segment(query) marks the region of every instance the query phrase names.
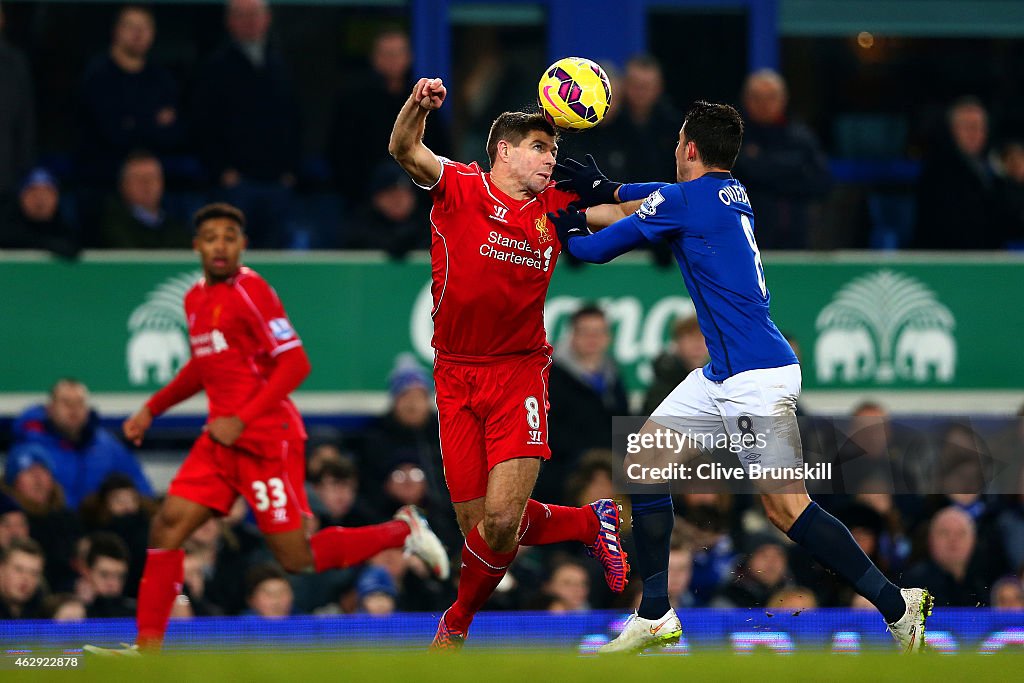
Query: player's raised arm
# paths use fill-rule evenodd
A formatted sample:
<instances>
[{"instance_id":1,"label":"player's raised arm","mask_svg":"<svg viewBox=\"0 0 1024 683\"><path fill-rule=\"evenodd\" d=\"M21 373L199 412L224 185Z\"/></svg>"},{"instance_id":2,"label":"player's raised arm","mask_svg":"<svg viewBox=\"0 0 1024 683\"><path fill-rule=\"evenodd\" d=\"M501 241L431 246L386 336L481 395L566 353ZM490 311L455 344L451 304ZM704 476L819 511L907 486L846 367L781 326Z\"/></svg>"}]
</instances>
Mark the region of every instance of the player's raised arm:
<instances>
[{"instance_id":1,"label":"player's raised arm","mask_svg":"<svg viewBox=\"0 0 1024 683\"><path fill-rule=\"evenodd\" d=\"M171 381L156 393L134 414L125 420L122 427L125 438L136 446L140 446L146 432L151 425L153 419L175 405L191 397L203 389L202 381L195 362L191 360L182 367Z\"/></svg>"},{"instance_id":2,"label":"player's raised arm","mask_svg":"<svg viewBox=\"0 0 1024 683\"><path fill-rule=\"evenodd\" d=\"M425 187L433 186L440 177L442 168L440 160L423 142L426 118L428 113L441 107L446 97L446 89L440 78L429 79L421 77L414 87L412 93L399 112L391 136L388 148L389 152L416 183Z\"/></svg>"}]
</instances>

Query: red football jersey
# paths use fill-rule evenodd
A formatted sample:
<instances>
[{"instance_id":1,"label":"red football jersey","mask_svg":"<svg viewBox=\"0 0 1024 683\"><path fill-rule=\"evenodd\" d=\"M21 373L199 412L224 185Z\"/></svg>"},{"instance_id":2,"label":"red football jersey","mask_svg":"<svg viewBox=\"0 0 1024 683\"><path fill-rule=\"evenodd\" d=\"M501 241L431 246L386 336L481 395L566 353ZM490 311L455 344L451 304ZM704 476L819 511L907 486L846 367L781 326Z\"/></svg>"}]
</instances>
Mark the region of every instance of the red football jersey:
<instances>
[{"instance_id":1,"label":"red football jersey","mask_svg":"<svg viewBox=\"0 0 1024 683\"><path fill-rule=\"evenodd\" d=\"M431 252L434 335L431 343L438 352L449 357L482 357L529 353L547 344L544 323L544 301L561 246L545 214L568 206L578 195L556 189L553 183L538 195L524 200L513 199L498 189L476 163L467 165L442 158L442 174L430 191L434 203L431 211L432 239Z\"/></svg>"},{"instance_id":2,"label":"red football jersey","mask_svg":"<svg viewBox=\"0 0 1024 683\"><path fill-rule=\"evenodd\" d=\"M224 282L209 285L202 279L185 294L184 305L193 360L197 365L209 403L209 419L237 414L267 381L279 354L303 344L292 326L276 293L262 277L247 267L242 267L236 275ZM276 407L246 425L245 434L248 438L291 439L306 437L301 417L290 399L286 398Z\"/></svg>"}]
</instances>

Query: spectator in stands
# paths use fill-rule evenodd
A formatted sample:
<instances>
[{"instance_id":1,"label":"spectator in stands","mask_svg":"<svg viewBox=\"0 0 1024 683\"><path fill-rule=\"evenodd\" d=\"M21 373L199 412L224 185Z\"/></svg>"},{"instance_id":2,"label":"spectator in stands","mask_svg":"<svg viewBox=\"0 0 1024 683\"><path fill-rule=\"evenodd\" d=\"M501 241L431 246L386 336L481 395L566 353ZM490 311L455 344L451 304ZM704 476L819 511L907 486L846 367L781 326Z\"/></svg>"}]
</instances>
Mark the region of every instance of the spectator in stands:
<instances>
[{"instance_id":1,"label":"spectator in stands","mask_svg":"<svg viewBox=\"0 0 1024 683\"><path fill-rule=\"evenodd\" d=\"M440 503L431 495L427 476L418 457L399 456L392 464L384 485L384 498L381 509L388 518L405 505L413 505L422 510L435 534L440 538L447 548L456 548L463 537L453 521L447 502Z\"/></svg>"},{"instance_id":2,"label":"spectator in stands","mask_svg":"<svg viewBox=\"0 0 1024 683\"><path fill-rule=\"evenodd\" d=\"M650 415L679 383L693 370L702 367L708 360L707 346L698 324L696 315L692 314L678 319L673 323L670 346L653 361L654 378L645 395L642 411L644 415Z\"/></svg>"},{"instance_id":3,"label":"spectator in stands","mask_svg":"<svg viewBox=\"0 0 1024 683\"><path fill-rule=\"evenodd\" d=\"M226 22L229 39L199 70L195 81L193 116L196 142L207 169L215 181L222 199L243 210L248 219L246 230L250 246L256 248L281 248L288 245L290 238L287 231L292 193L298 171L300 150L298 107L288 67L283 56L269 38L271 12L265 0L228 0ZM365 135L363 131L352 131L352 139Z\"/></svg>"},{"instance_id":4,"label":"spectator in stands","mask_svg":"<svg viewBox=\"0 0 1024 683\"><path fill-rule=\"evenodd\" d=\"M557 346L550 374L549 442L553 454L538 478L538 497L542 500L556 500L563 492L565 482L584 452L593 448L611 448L612 417L629 415L628 400L620 371L609 353L612 339L608 320L603 310L596 304L586 303L571 316L567 340Z\"/></svg>"},{"instance_id":5,"label":"spectator in stands","mask_svg":"<svg viewBox=\"0 0 1024 683\"><path fill-rule=\"evenodd\" d=\"M729 521L726 512L718 506L708 505L698 505L687 508L685 517L677 520L675 526L683 530L691 538L694 550L692 576L690 582L690 591L693 595L696 606L707 606L734 571L740 558L729 530Z\"/></svg>"},{"instance_id":6,"label":"spectator in stands","mask_svg":"<svg viewBox=\"0 0 1024 683\"><path fill-rule=\"evenodd\" d=\"M35 442L45 448L53 463L53 475L62 486L69 508L77 509L84 497L98 490L99 486L111 473L118 472L129 476L143 495L152 497L153 491L137 460L117 438L99 424L98 414L90 406L88 389L82 382L69 378L61 378L51 388L47 403L30 407L17 418L13 430L14 442Z\"/></svg>"},{"instance_id":7,"label":"spectator in stands","mask_svg":"<svg viewBox=\"0 0 1024 683\"><path fill-rule=\"evenodd\" d=\"M910 555L911 546L906 527L901 514L895 503L893 494L878 492L857 493L854 497L853 502L870 508L879 514L883 521L882 531L878 538L879 565L884 564L890 572L899 573L903 570Z\"/></svg>"},{"instance_id":8,"label":"spectator in stands","mask_svg":"<svg viewBox=\"0 0 1024 683\"><path fill-rule=\"evenodd\" d=\"M374 249L386 251L392 258L401 259L411 250L430 248L430 225L422 211L417 211L417 198L409 177L392 159L380 163L372 172L368 189L370 203L359 207L353 217L347 221L345 238L347 249Z\"/></svg>"},{"instance_id":9,"label":"spectator in stands","mask_svg":"<svg viewBox=\"0 0 1024 683\"><path fill-rule=\"evenodd\" d=\"M394 163L387 154L387 147L394 119L411 92L414 81L411 77L412 53L408 34L400 28L388 27L379 32L374 39L369 58L369 69L347 80L338 95L329 135L327 153L339 193L355 207L364 202L370 190L366 170L373 169L383 162ZM453 154L444 121L432 120L426 131L425 143L440 154Z\"/></svg>"},{"instance_id":10,"label":"spectator in stands","mask_svg":"<svg viewBox=\"0 0 1024 683\"><path fill-rule=\"evenodd\" d=\"M238 614L246 608L245 584L239 578L244 576L253 548L246 545L246 537L220 519L213 518L198 528L184 544L186 555L186 593L192 602L195 613L199 615L215 613L206 606L211 605L228 614Z\"/></svg>"},{"instance_id":11,"label":"spectator in stands","mask_svg":"<svg viewBox=\"0 0 1024 683\"><path fill-rule=\"evenodd\" d=\"M226 611L206 598L207 568L202 558L194 554L186 554L184 562L184 570L183 595L178 597L186 597L190 606L191 616L223 616Z\"/></svg>"},{"instance_id":12,"label":"spectator in stands","mask_svg":"<svg viewBox=\"0 0 1024 683\"><path fill-rule=\"evenodd\" d=\"M109 198L101 225L102 241L104 247L126 249L187 249L191 247L192 232L181 222L167 215L163 208L164 184L163 168L159 158L148 152L139 151L129 154L121 168L118 198Z\"/></svg>"},{"instance_id":13,"label":"spectator in stands","mask_svg":"<svg viewBox=\"0 0 1024 683\"><path fill-rule=\"evenodd\" d=\"M81 86L80 137L78 170L83 182L108 191L113 188L118 171L124 159L135 149L147 149L159 153L166 153L175 149L184 138L179 113L178 88L169 71L148 59L157 32L152 9L139 5L126 5L119 10L114 23L108 52L93 59L85 71Z\"/></svg>"},{"instance_id":14,"label":"spectator in stands","mask_svg":"<svg viewBox=\"0 0 1024 683\"><path fill-rule=\"evenodd\" d=\"M128 547L121 538L111 532L96 532L90 536L90 544L84 576L93 597L91 602L87 603L87 613L90 618L125 618L134 616L136 608L135 601L125 595L125 585L128 574L130 557Z\"/></svg>"},{"instance_id":15,"label":"spectator in stands","mask_svg":"<svg viewBox=\"0 0 1024 683\"><path fill-rule=\"evenodd\" d=\"M592 449L581 456L577 466L570 475L566 485L565 503L572 506L583 506L600 499L615 497L613 481L613 471L614 453L607 449ZM622 512L623 518L628 518L628 510L624 508ZM624 527L622 533L627 534L631 531ZM628 506L628 499L623 503Z\"/></svg>"},{"instance_id":16,"label":"spectator in stands","mask_svg":"<svg viewBox=\"0 0 1024 683\"><path fill-rule=\"evenodd\" d=\"M98 491L85 499L80 507L81 515L89 531L108 531L114 533L125 541L129 551L130 563L125 592L130 595L135 595L141 578L146 554L150 523L155 510L155 504L141 495L131 478L121 473L113 473L104 480Z\"/></svg>"},{"instance_id":17,"label":"spectator in stands","mask_svg":"<svg viewBox=\"0 0 1024 683\"><path fill-rule=\"evenodd\" d=\"M974 523L968 513L954 506L950 506L937 512L930 522L927 541L928 557L914 565L903 575L902 580L906 585L926 585L934 597L936 606L964 606L987 605L989 597L988 589L983 577L979 574L969 571L972 557L974 553L976 536Z\"/></svg>"},{"instance_id":18,"label":"spectator in stands","mask_svg":"<svg viewBox=\"0 0 1024 683\"><path fill-rule=\"evenodd\" d=\"M563 559L552 568L550 576L543 586L544 592L558 600L566 611L578 612L583 611L588 611L592 608L589 603L590 581L587 569L577 561L569 559Z\"/></svg>"},{"instance_id":19,"label":"spectator in stands","mask_svg":"<svg viewBox=\"0 0 1024 683\"><path fill-rule=\"evenodd\" d=\"M782 588L791 585L786 548L775 535L761 534L752 538L749 544L750 550L746 559L737 570L735 579L723 586L711 604L716 607L766 607L770 597Z\"/></svg>"},{"instance_id":20,"label":"spectator in stands","mask_svg":"<svg viewBox=\"0 0 1024 683\"><path fill-rule=\"evenodd\" d=\"M322 506L322 510L318 515L319 527L338 526L362 526L381 522L381 514L359 497L359 479L355 465L351 458L338 453L337 456L323 461L310 477L313 489Z\"/></svg>"},{"instance_id":21,"label":"spectator in stands","mask_svg":"<svg viewBox=\"0 0 1024 683\"><path fill-rule=\"evenodd\" d=\"M398 591L390 575L385 569L375 566L368 566L361 572L356 585L359 603L359 611L365 613L377 616L384 616L395 612Z\"/></svg>"},{"instance_id":22,"label":"spectator in stands","mask_svg":"<svg viewBox=\"0 0 1024 683\"><path fill-rule=\"evenodd\" d=\"M808 127L790 119L787 113L788 95L786 83L778 73L768 68L751 73L744 83L742 97L745 119L744 141L732 173L746 186L756 211L755 228L758 246L762 249L803 249L809 245L809 231L815 216L815 203L825 198L831 188L832 181L827 159L814 134Z\"/></svg>"},{"instance_id":23,"label":"spectator in stands","mask_svg":"<svg viewBox=\"0 0 1024 683\"><path fill-rule=\"evenodd\" d=\"M42 548L32 539L19 539L12 542L0 557L0 620L15 619L36 619L42 617L42 580L44 572L45 556Z\"/></svg>"},{"instance_id":24,"label":"spectator in stands","mask_svg":"<svg viewBox=\"0 0 1024 683\"><path fill-rule=\"evenodd\" d=\"M1020 574L1024 577L1024 468L1017 472L1017 489L1013 494L1004 498L1006 502L1005 507L999 514L997 519L998 533L1006 553L1007 561L1010 571Z\"/></svg>"},{"instance_id":25,"label":"spectator in stands","mask_svg":"<svg viewBox=\"0 0 1024 683\"><path fill-rule=\"evenodd\" d=\"M267 618L279 619L291 616L294 598L292 589L284 572L277 566L273 564L264 564L253 567L246 575L247 597L249 608L246 614Z\"/></svg>"},{"instance_id":26,"label":"spectator in stands","mask_svg":"<svg viewBox=\"0 0 1024 683\"><path fill-rule=\"evenodd\" d=\"M682 117L665 95L662 68L659 62L650 55L637 55L627 62L621 86L612 99L622 98L618 114L611 121L603 122L604 135L615 142L614 147L597 151L606 157L597 159L602 168L611 178L626 177L644 181L675 182L675 167L670 155L665 154L664 150L673 148L678 141L679 125Z\"/></svg>"},{"instance_id":27,"label":"spectator in stands","mask_svg":"<svg viewBox=\"0 0 1024 683\"><path fill-rule=\"evenodd\" d=\"M3 213L0 217L0 248L13 249L38 249L50 251L65 258L74 258L80 250L77 235L59 213L60 194L56 179L49 171L40 167L31 171L26 177L18 194L17 201L9 202L6 207L0 207Z\"/></svg>"},{"instance_id":28,"label":"spectator in stands","mask_svg":"<svg viewBox=\"0 0 1024 683\"><path fill-rule=\"evenodd\" d=\"M29 169L34 155L35 123L34 92L28 63L23 53L4 39L0 33L0 102L4 103L0 110L0 221L2 221L8 204L12 202L20 180ZM3 12L0 8L0 32L3 28Z\"/></svg>"},{"instance_id":29,"label":"spectator in stands","mask_svg":"<svg viewBox=\"0 0 1024 683\"><path fill-rule=\"evenodd\" d=\"M9 546L11 542L17 539L26 539L30 537L28 519L20 505L4 491L0 490L0 553Z\"/></svg>"},{"instance_id":30,"label":"spectator in stands","mask_svg":"<svg viewBox=\"0 0 1024 683\"><path fill-rule=\"evenodd\" d=\"M24 443L13 446L8 456L5 469L4 484L10 494L27 515L30 536L38 542L44 550L47 558L46 575L49 586L55 590L64 590L71 587L76 577L72 565L74 546L81 533L81 525L76 515L65 506L61 486L54 480L52 458L40 444Z\"/></svg>"},{"instance_id":31,"label":"spectator in stands","mask_svg":"<svg viewBox=\"0 0 1024 683\"><path fill-rule=\"evenodd\" d=\"M995 582L992 587L990 604L995 610L1024 611L1024 585L1019 577L1010 575L1002 578Z\"/></svg>"},{"instance_id":32,"label":"spectator in stands","mask_svg":"<svg viewBox=\"0 0 1024 683\"><path fill-rule=\"evenodd\" d=\"M42 608L42 617L56 622L77 622L84 621L87 617L86 607L83 602L71 593L59 593L47 596L43 601Z\"/></svg>"},{"instance_id":33,"label":"spectator in stands","mask_svg":"<svg viewBox=\"0 0 1024 683\"><path fill-rule=\"evenodd\" d=\"M842 483L842 493L872 492L893 493L922 493L929 490L933 484L933 460L930 447L922 436L894 423L887 409L874 401L865 401L854 408L847 430L848 437L840 442L836 459L835 478ZM912 499L901 496L900 503L912 506ZM869 481L874 487L872 491L867 486Z\"/></svg>"},{"instance_id":34,"label":"spectator in stands","mask_svg":"<svg viewBox=\"0 0 1024 683\"><path fill-rule=\"evenodd\" d=\"M443 477L438 430L438 420L432 397L433 387L431 379L411 353L399 354L388 378L388 387L391 404L388 413L376 420L367 431L358 449L360 478L364 491L379 491L383 489L393 464L400 459L418 463L426 475L431 497L439 503L447 503L447 488Z\"/></svg>"},{"instance_id":35,"label":"spectator in stands","mask_svg":"<svg viewBox=\"0 0 1024 683\"><path fill-rule=\"evenodd\" d=\"M690 590L690 586L693 575L693 561L694 557L692 541L685 527L681 526L673 530L670 545L668 568L668 596L670 605L675 609L685 608L694 606L694 598Z\"/></svg>"},{"instance_id":36,"label":"spectator in stands","mask_svg":"<svg viewBox=\"0 0 1024 683\"><path fill-rule=\"evenodd\" d=\"M973 97L965 97L955 101L948 111L946 128L930 149L924 161L917 189L917 218L913 246L922 249L995 249L1003 246L1005 203L1000 194L995 170L988 158L988 113L980 101Z\"/></svg>"}]
</instances>

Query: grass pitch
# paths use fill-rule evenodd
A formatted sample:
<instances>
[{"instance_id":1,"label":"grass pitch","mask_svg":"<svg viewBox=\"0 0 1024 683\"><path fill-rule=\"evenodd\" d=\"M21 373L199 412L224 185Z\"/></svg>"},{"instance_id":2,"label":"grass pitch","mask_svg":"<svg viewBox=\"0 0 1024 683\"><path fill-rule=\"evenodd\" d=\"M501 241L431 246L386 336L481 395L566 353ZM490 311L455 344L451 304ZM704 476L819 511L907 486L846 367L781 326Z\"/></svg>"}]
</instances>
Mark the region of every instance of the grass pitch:
<instances>
[{"instance_id":1,"label":"grass pitch","mask_svg":"<svg viewBox=\"0 0 1024 683\"><path fill-rule=\"evenodd\" d=\"M734 681L784 682L799 681L869 683L886 680L989 681L1021 681L1024 670L1024 654L979 655L975 654L902 656L896 654L868 653L856 655L754 653L750 656L727 653L698 653L687 656L585 657L559 652L513 650L481 652L468 650L458 654L285 652L167 654L134 659L86 657L78 671L45 671L44 678L83 681L147 681L177 683L200 681L266 681L276 683L300 683L397 681L403 683L533 683L693 681L705 680L723 683Z\"/></svg>"}]
</instances>

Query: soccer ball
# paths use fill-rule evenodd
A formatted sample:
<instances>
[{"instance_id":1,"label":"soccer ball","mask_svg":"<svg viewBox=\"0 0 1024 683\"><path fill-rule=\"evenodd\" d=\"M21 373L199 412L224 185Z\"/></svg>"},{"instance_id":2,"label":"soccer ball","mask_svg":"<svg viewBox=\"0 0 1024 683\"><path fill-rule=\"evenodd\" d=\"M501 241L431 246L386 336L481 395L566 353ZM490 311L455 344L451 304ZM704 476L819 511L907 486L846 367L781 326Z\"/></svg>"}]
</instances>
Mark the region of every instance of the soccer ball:
<instances>
[{"instance_id":1,"label":"soccer ball","mask_svg":"<svg viewBox=\"0 0 1024 683\"><path fill-rule=\"evenodd\" d=\"M567 57L557 61L545 71L538 85L539 103L545 118L557 128L576 131L588 129L598 124L606 114L611 101L611 89L609 79L600 65L588 59L576 57Z\"/></svg>"}]
</instances>

